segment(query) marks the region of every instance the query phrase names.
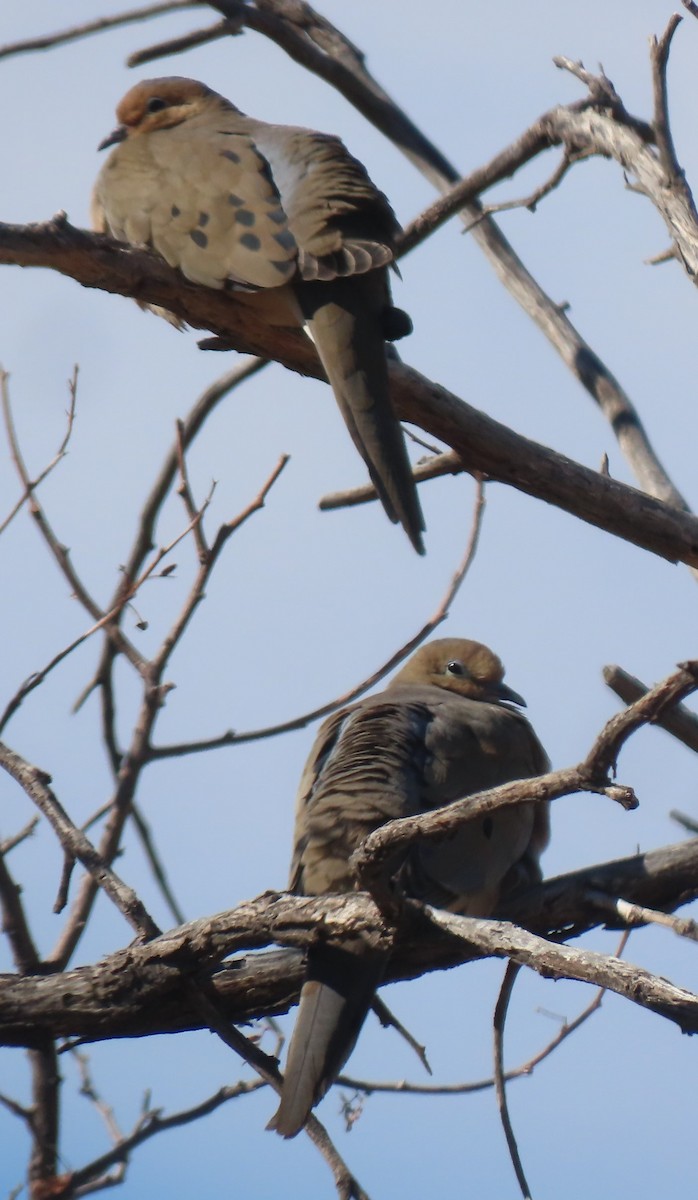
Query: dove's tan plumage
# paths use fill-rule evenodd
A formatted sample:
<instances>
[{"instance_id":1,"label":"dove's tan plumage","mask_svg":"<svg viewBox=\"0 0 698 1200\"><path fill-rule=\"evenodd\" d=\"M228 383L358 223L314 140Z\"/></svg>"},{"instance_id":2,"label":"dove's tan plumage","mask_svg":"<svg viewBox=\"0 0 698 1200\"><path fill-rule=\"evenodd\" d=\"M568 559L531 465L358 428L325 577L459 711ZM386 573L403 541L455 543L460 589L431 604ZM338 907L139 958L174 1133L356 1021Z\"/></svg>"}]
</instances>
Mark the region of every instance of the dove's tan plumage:
<instances>
[{"instance_id":1,"label":"dove's tan plumage","mask_svg":"<svg viewBox=\"0 0 698 1200\"><path fill-rule=\"evenodd\" d=\"M141 82L129 91L117 108L118 128L101 145L116 145L97 179L93 204L93 224L123 241L152 247L190 280L213 288L238 287L271 325L305 325L311 335L350 432L390 518L402 523L416 549L423 553L421 535L424 525L403 437L390 403L385 343L410 331L409 318L391 305L388 272L399 227L389 203L338 138L304 129L267 124L247 117L225 99L196 81L174 77Z\"/></svg>"},{"instance_id":2,"label":"dove's tan plumage","mask_svg":"<svg viewBox=\"0 0 698 1200\"><path fill-rule=\"evenodd\" d=\"M290 888L305 894L344 892L356 886L348 860L365 836L387 821L445 805L484 789L547 771L548 759L529 723L512 705L524 702L504 684L502 663L488 648L476 642L442 638L420 648L384 691L336 713L322 725L303 773L298 796ZM539 857L548 840L548 804L524 803L491 813L442 842L414 846L396 869L400 885L412 896L468 915L488 915L505 893L540 879ZM336 1077L352 1049L386 965L386 958L359 945L340 949L322 948L310 950L307 976L288 1056L281 1101L271 1126L284 1136L293 1136Z\"/></svg>"}]
</instances>

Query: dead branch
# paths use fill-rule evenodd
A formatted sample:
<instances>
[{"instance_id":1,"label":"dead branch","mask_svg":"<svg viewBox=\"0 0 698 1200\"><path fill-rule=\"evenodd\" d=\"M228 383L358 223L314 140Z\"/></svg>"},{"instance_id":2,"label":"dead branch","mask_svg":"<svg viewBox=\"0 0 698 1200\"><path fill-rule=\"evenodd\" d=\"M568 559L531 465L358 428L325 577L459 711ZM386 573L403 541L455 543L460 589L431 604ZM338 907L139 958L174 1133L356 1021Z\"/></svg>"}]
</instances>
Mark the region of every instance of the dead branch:
<instances>
[{"instance_id":1,"label":"dead branch","mask_svg":"<svg viewBox=\"0 0 698 1200\"><path fill-rule=\"evenodd\" d=\"M150 755L152 759L175 757L263 739L301 728L354 701L377 684L416 649L447 618L451 606L475 557L484 515L485 501L483 482L478 480L472 524L464 556L435 612L422 626L418 632L411 637L375 671L355 687L322 705L288 721L254 730L238 732L229 731L215 738L163 746L151 746Z\"/></svg>"},{"instance_id":2,"label":"dead branch","mask_svg":"<svg viewBox=\"0 0 698 1200\"><path fill-rule=\"evenodd\" d=\"M670 733L690 749L698 752L698 716L684 705L679 704L658 715L652 722ZM627 704L631 704L647 694L649 689L645 684L616 665L610 665L603 668L603 677L608 686Z\"/></svg>"},{"instance_id":3,"label":"dead branch","mask_svg":"<svg viewBox=\"0 0 698 1200\"><path fill-rule=\"evenodd\" d=\"M575 463L552 450L521 437L396 361L390 365L392 394L399 415L419 425L457 451L466 470L511 485L667 559L698 566L698 519ZM320 368L311 343L295 330L271 330L231 295L187 283L155 255L127 248L104 237L74 229L61 219L42 226L0 226L0 262L52 267L86 284L164 306L198 328L208 328L237 347L267 358L272 358L306 374L320 375Z\"/></svg>"},{"instance_id":4,"label":"dead branch","mask_svg":"<svg viewBox=\"0 0 698 1200\"><path fill-rule=\"evenodd\" d=\"M94 964L50 976L3 977L0 992L0 1045L28 1045L43 1030L58 1036L88 1040L138 1036L202 1028L202 1021L187 991L185 979L204 978L213 990L220 1011L230 1023L241 1024L266 1015L284 1013L297 1000L304 975L302 949L318 937L339 941L357 933L374 945L394 936L369 897L359 892L348 896L304 897L268 893L219 915L190 922L145 944L129 946ZM698 896L698 841L692 840L646 854L594 866L549 881L507 903L497 915L546 937L575 936L610 921L588 897L589 888L655 909L673 910ZM396 940L385 982L408 979L473 960L483 951L437 932L417 915L407 913ZM698 1010L690 1002L681 1014L686 1028L698 1028ZM297 948L258 954L249 953L279 943ZM235 953L244 955L227 966L222 960Z\"/></svg>"},{"instance_id":5,"label":"dead branch","mask_svg":"<svg viewBox=\"0 0 698 1200\"><path fill-rule=\"evenodd\" d=\"M166 0L166 2L158 3L121 13L111 17L105 17L77 25L55 33L0 46L0 59L48 49L106 31L125 24L137 22L180 9L198 7L204 0Z\"/></svg>"}]
</instances>

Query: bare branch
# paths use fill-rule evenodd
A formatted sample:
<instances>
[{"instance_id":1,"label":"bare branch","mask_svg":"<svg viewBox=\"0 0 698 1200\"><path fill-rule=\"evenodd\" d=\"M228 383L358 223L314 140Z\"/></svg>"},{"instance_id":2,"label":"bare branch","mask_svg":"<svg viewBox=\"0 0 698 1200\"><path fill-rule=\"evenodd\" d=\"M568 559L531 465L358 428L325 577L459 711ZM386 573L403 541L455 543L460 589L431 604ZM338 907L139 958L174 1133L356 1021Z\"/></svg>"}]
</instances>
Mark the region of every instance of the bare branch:
<instances>
[{"instance_id":1,"label":"bare branch","mask_svg":"<svg viewBox=\"0 0 698 1200\"><path fill-rule=\"evenodd\" d=\"M413 474L416 482L462 473L464 469L459 455L452 451L436 453L431 457L413 466ZM337 508L350 507L377 500L377 494L371 483L357 487L329 494L321 498L318 507L325 512ZM404 430L409 435L411 431ZM416 442L421 440L415 437Z\"/></svg>"},{"instance_id":2,"label":"bare branch","mask_svg":"<svg viewBox=\"0 0 698 1200\"><path fill-rule=\"evenodd\" d=\"M4 976L0 996L0 1045L26 1045L40 1030L50 1030L57 1036L96 1040L202 1028L202 1019L185 986L186 977L206 979L227 1021L238 1024L287 1011L297 1000L304 977L302 949L321 937L340 944L348 936L360 936L372 947L389 943L394 947L384 982L408 979L471 960L484 951L449 937L441 937L409 908L403 915L398 938L367 896L357 893L344 896L304 897L268 893L229 912L188 923L145 944L134 944L103 959L99 964L77 968L60 975L19 978ZM509 899L498 915L550 937L578 935L598 926L605 918L587 896L590 887L647 907L672 910L698 897L698 841L693 839L654 852L591 867L548 881L527 893ZM681 1008L682 1027L698 1031L698 1004L688 1000ZM256 955L248 952L275 944L299 948ZM228 956L241 953L244 957L218 967ZM673 993L666 1015L676 1014ZM72 997L70 1007L63 1002L67 989Z\"/></svg>"},{"instance_id":3,"label":"bare branch","mask_svg":"<svg viewBox=\"0 0 698 1200\"><path fill-rule=\"evenodd\" d=\"M129 923L142 936L149 937L160 932L135 894L107 865L89 840L72 822L49 786L50 776L25 760L15 752L0 743L0 765L20 786L28 797L39 809L50 823L66 853L80 861L101 888L106 892Z\"/></svg>"},{"instance_id":4,"label":"bare branch","mask_svg":"<svg viewBox=\"0 0 698 1200\"><path fill-rule=\"evenodd\" d=\"M281 46L291 58L333 86L416 166L441 192L447 192L460 181L460 173L414 124L368 72L363 54L329 22L300 0L276 0L274 7L245 8L245 23ZM577 331L565 312L537 284L491 217L484 217L476 198L462 208L461 219L473 228L473 235L506 289L540 328L566 364L613 424L613 429L642 486L649 493L687 511L687 505L653 452L633 405L619 383ZM491 179L501 170L501 178L513 172L517 152L525 162L527 155L539 152L547 144L560 144L559 129L556 141L550 142L551 131L538 123L518 140L511 155L506 151L490 164ZM645 141L653 140L653 131L645 122L629 117L614 89L585 72L583 78L590 90L592 103L605 104ZM214 5L220 12L234 16L240 10L231 2L219 2ZM572 114L585 110L585 100L561 109ZM579 143L572 141L573 153L579 149Z\"/></svg>"},{"instance_id":5,"label":"bare branch","mask_svg":"<svg viewBox=\"0 0 698 1200\"><path fill-rule=\"evenodd\" d=\"M458 452L466 470L510 485L560 507L582 519L668 559L698 566L698 519L608 478L516 434L398 362L389 364L393 400L400 417L415 422ZM91 235L54 222L50 227L13 227L0 224L0 260L55 267L104 290L117 291L166 307L194 325L209 327L236 346L276 359L304 373L319 375L320 367L310 342L294 330L272 330L227 294L185 282L157 256L126 248L98 235ZM598 364L587 356L580 357L598 382ZM57 542L54 549L63 565Z\"/></svg>"},{"instance_id":6,"label":"bare branch","mask_svg":"<svg viewBox=\"0 0 698 1200\"><path fill-rule=\"evenodd\" d=\"M698 835L698 822L677 810L670 810L670 817L683 827L688 832L694 835Z\"/></svg>"},{"instance_id":7,"label":"bare branch","mask_svg":"<svg viewBox=\"0 0 698 1200\"><path fill-rule=\"evenodd\" d=\"M136 22L168 13L180 9L198 7L203 0L167 0L167 2L157 3L108 17L101 18L75 26L56 33L0 46L0 59L51 48L80 39L92 34L102 32L124 24Z\"/></svg>"},{"instance_id":8,"label":"bare branch","mask_svg":"<svg viewBox=\"0 0 698 1200\"><path fill-rule=\"evenodd\" d=\"M31 1110L20 1104L12 1098L4 1094L0 1093L0 1104L8 1110L13 1116L17 1117L27 1124L31 1129Z\"/></svg>"},{"instance_id":9,"label":"bare branch","mask_svg":"<svg viewBox=\"0 0 698 1200\"><path fill-rule=\"evenodd\" d=\"M200 567L195 580L179 616L164 639L159 650L151 663L152 670L160 677L172 653L182 636L196 608L203 599L207 582L228 538L234 533L253 515L264 507L268 495L289 461L289 456L284 454L280 458L256 497L245 507L239 515L220 527L211 547ZM149 745L144 751L144 761L152 760L151 750ZM203 508L200 514L190 523L192 527L203 512Z\"/></svg>"},{"instance_id":10,"label":"bare branch","mask_svg":"<svg viewBox=\"0 0 698 1200\"><path fill-rule=\"evenodd\" d=\"M182 498L188 515L190 519L200 563L205 562L209 552L203 529L202 517L204 509L198 510L195 504L189 480L185 454L184 439L185 435L184 424L180 419L176 422L177 436L177 454L179 470L181 481L178 491Z\"/></svg>"},{"instance_id":11,"label":"bare branch","mask_svg":"<svg viewBox=\"0 0 698 1200\"><path fill-rule=\"evenodd\" d=\"M589 892L589 899L603 910L614 915L629 928L649 924L656 924L669 929L677 935L698 942L698 922L631 903L623 899L608 896L592 888Z\"/></svg>"},{"instance_id":12,"label":"bare branch","mask_svg":"<svg viewBox=\"0 0 698 1200\"><path fill-rule=\"evenodd\" d=\"M13 849L27 838L32 836L39 822L39 817L35 816L29 820L25 826L16 834L3 840L0 844L0 855L5 856Z\"/></svg>"},{"instance_id":13,"label":"bare branch","mask_svg":"<svg viewBox=\"0 0 698 1200\"><path fill-rule=\"evenodd\" d=\"M675 737L690 749L698 753L698 717L684 705L678 704L661 713L652 722L660 726ZM645 684L616 665L610 665L603 668L603 677L608 686L627 704L633 703L648 693L649 689Z\"/></svg>"},{"instance_id":14,"label":"bare branch","mask_svg":"<svg viewBox=\"0 0 698 1200\"><path fill-rule=\"evenodd\" d=\"M552 975L591 983L601 986L669 1019L685 1030L685 1017L688 1012L698 1012L698 996L632 964L594 951L573 949L536 936L511 924L480 918L464 917L426 906L428 914L435 925L487 953L526 965L546 977Z\"/></svg>"},{"instance_id":15,"label":"bare branch","mask_svg":"<svg viewBox=\"0 0 698 1200\"><path fill-rule=\"evenodd\" d=\"M419 1042L397 1018L383 1001L376 994L372 1004L373 1011L384 1028L394 1028L415 1053L426 1072L431 1076L433 1072L427 1057L425 1046Z\"/></svg>"},{"instance_id":16,"label":"bare branch","mask_svg":"<svg viewBox=\"0 0 698 1200\"><path fill-rule=\"evenodd\" d=\"M144 65L161 58L176 54L211 43L224 37L238 34L241 30L243 24L242 13L235 19L227 19L205 28L196 30L177 38L173 38L128 55L126 65L132 68Z\"/></svg>"},{"instance_id":17,"label":"bare branch","mask_svg":"<svg viewBox=\"0 0 698 1200\"><path fill-rule=\"evenodd\" d=\"M30 481L8 515L0 524L0 535L6 529L34 490L44 481L66 454L74 424L77 392L78 367L76 366L72 377L69 382L70 402L67 418L66 430L60 445L52 460L47 464L35 479ZM13 429L9 402L8 375L0 366L0 388L6 428Z\"/></svg>"},{"instance_id":18,"label":"bare branch","mask_svg":"<svg viewBox=\"0 0 698 1200\"><path fill-rule=\"evenodd\" d=\"M685 188L685 177L678 161L669 122L666 74L671 41L683 18L675 12L670 18L666 29L659 42L654 36L650 42L654 100L654 128L659 156L666 175L667 186L674 188Z\"/></svg>"},{"instance_id":19,"label":"bare branch","mask_svg":"<svg viewBox=\"0 0 698 1200\"><path fill-rule=\"evenodd\" d=\"M115 1140L111 1150L72 1172L70 1178L71 1186L81 1195L87 1194L87 1186L90 1181L97 1180L114 1165L127 1162L134 1150L152 1138L172 1129L179 1128L202 1119L230 1101L252 1093L266 1086L262 1080L256 1079L223 1087L196 1105L164 1116L160 1110L148 1106L139 1118L133 1131L129 1134L120 1136Z\"/></svg>"},{"instance_id":20,"label":"bare branch","mask_svg":"<svg viewBox=\"0 0 698 1200\"><path fill-rule=\"evenodd\" d=\"M527 1182L512 1125L506 1096L505 1075L503 1061L503 1038L506 1016L515 980L521 968L519 963L508 961L494 1013L493 1031L494 1035L494 1083L499 1111L509 1153L519 1186L524 1200L531 1200L531 1193Z\"/></svg>"},{"instance_id":21,"label":"bare branch","mask_svg":"<svg viewBox=\"0 0 698 1200\"><path fill-rule=\"evenodd\" d=\"M415 1084L404 1081L379 1082L372 1080L361 1080L343 1075L337 1078L338 1083L369 1094L375 1091L401 1094L448 1095L462 1095L492 1089L495 1085L495 1076L480 1080L449 1084ZM532 1075L536 1067L548 1057L601 1007L605 989L600 987L592 1000L571 1020L563 1020L557 1034L539 1051L517 1067L504 1072L502 1079L506 1082ZM621 937L616 957L621 955L631 934L626 930Z\"/></svg>"},{"instance_id":22,"label":"bare branch","mask_svg":"<svg viewBox=\"0 0 698 1200\"><path fill-rule=\"evenodd\" d=\"M368 677L349 691L300 716L279 724L241 733L230 731L216 738L151 748L150 754L153 759L173 757L221 748L235 744L259 740L301 728L347 704L352 702L378 683L412 652L419 645L446 619L456 595L475 557L485 508L484 488L482 480L478 480L472 525L465 554L435 612L420 629L381 666Z\"/></svg>"},{"instance_id":23,"label":"bare branch","mask_svg":"<svg viewBox=\"0 0 698 1200\"><path fill-rule=\"evenodd\" d=\"M534 213L539 202L557 188L575 163L590 157L583 151L576 154L567 151L558 165L548 179L525 198L488 204L483 207L483 216L513 210L519 208L525 208Z\"/></svg>"},{"instance_id":24,"label":"bare branch","mask_svg":"<svg viewBox=\"0 0 698 1200\"><path fill-rule=\"evenodd\" d=\"M7 936L12 952L14 961L18 971L23 974L28 974L36 971L39 963L39 955L31 934L21 897L21 889L15 882L10 873L5 858L7 851L5 842L0 848L0 909L2 913L2 930Z\"/></svg>"},{"instance_id":25,"label":"bare branch","mask_svg":"<svg viewBox=\"0 0 698 1200\"><path fill-rule=\"evenodd\" d=\"M282 1079L275 1059L266 1054L253 1042L227 1021L221 1011L217 1001L195 983L188 981L184 984L197 1009L210 1029L227 1045L245 1061L249 1063L265 1082L271 1085L276 1092L280 1092ZM314 1114L308 1118L304 1131L325 1159L333 1175L339 1200L369 1200L368 1196L361 1187L336 1149L325 1128Z\"/></svg>"},{"instance_id":26,"label":"bare branch","mask_svg":"<svg viewBox=\"0 0 698 1200\"><path fill-rule=\"evenodd\" d=\"M7 387L2 385L0 392L6 428L13 460L29 501L29 510L57 563L68 582L72 592L96 622L103 622L105 615L89 594L71 563L68 549L56 536L33 490L33 486L21 450L14 425ZM144 661L139 653L117 628L110 627L110 633L119 649L138 670L142 670ZM1 383L5 384L6 377L2 375Z\"/></svg>"},{"instance_id":27,"label":"bare branch","mask_svg":"<svg viewBox=\"0 0 698 1200\"><path fill-rule=\"evenodd\" d=\"M141 570L144 562L153 547L157 517L176 477L178 466L178 439L166 457L144 506L134 544L123 569L121 582L114 595L112 607L121 611L121 597ZM184 451L191 444L219 403L233 390L262 369L267 364L265 359L254 358L244 361L218 379L203 392L185 420L181 440ZM121 759L115 736L112 670L115 650L108 639L95 675L76 702L75 709L79 709L93 690L99 688L101 697L103 735L115 775L119 770Z\"/></svg>"},{"instance_id":28,"label":"bare branch","mask_svg":"<svg viewBox=\"0 0 698 1200\"><path fill-rule=\"evenodd\" d=\"M49 1036L38 1036L28 1055L32 1078L32 1101L31 1120L32 1142L29 1166L29 1178L32 1196L40 1197L42 1184L55 1179L58 1162L58 1134L60 1077L54 1040Z\"/></svg>"},{"instance_id":29,"label":"bare branch","mask_svg":"<svg viewBox=\"0 0 698 1200\"><path fill-rule=\"evenodd\" d=\"M137 805L133 804L131 810L131 816L139 837L147 860L156 883L175 921L179 924L183 924L186 919L182 910L177 901L169 881L166 870L159 854L150 828Z\"/></svg>"}]
</instances>

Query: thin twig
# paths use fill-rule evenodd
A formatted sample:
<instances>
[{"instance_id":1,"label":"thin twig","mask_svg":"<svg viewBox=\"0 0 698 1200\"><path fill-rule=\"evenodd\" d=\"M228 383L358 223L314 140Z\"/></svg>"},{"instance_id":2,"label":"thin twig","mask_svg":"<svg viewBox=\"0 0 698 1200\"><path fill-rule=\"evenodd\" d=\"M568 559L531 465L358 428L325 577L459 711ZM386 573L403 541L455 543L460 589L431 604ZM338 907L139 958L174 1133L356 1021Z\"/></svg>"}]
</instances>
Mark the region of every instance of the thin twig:
<instances>
[{"instance_id":1,"label":"thin twig","mask_svg":"<svg viewBox=\"0 0 698 1200\"><path fill-rule=\"evenodd\" d=\"M151 669L160 677L174 649L179 642L195 610L203 599L206 585L216 563L228 539L257 512L265 506L267 497L290 459L288 455L283 453L257 495L236 517L220 526L211 546L200 566L193 584L180 614L163 640L159 650L152 660ZM145 761L152 761L153 755L149 745L145 752ZM189 523L192 527L203 513L203 508L198 517ZM204 508L210 501L210 496L204 503Z\"/></svg>"},{"instance_id":2,"label":"thin twig","mask_svg":"<svg viewBox=\"0 0 698 1200\"><path fill-rule=\"evenodd\" d=\"M140 936L146 937L156 936L159 930L136 895L108 866L92 844L73 823L49 786L50 777L0 742L0 765L20 786L28 797L39 809L50 823L67 855L79 860L97 883L107 894L122 914Z\"/></svg>"},{"instance_id":3,"label":"thin twig","mask_svg":"<svg viewBox=\"0 0 698 1200\"><path fill-rule=\"evenodd\" d=\"M31 1128L31 1118L32 1116L31 1109L24 1106L12 1098L0 1092L0 1104L4 1107L14 1116L22 1120Z\"/></svg>"},{"instance_id":4,"label":"thin twig","mask_svg":"<svg viewBox=\"0 0 698 1200\"><path fill-rule=\"evenodd\" d=\"M103 621L105 615L89 594L70 562L69 550L56 536L47 519L44 510L37 500L17 436L7 388L3 386L0 391L5 424L13 461L28 498L29 510L55 559L68 582L72 592L97 623ZM107 629L121 653L141 672L144 667L144 659L117 627L111 626Z\"/></svg>"},{"instance_id":5,"label":"thin twig","mask_svg":"<svg viewBox=\"0 0 698 1200\"><path fill-rule=\"evenodd\" d=\"M698 941L698 922L636 904L619 897L611 897L592 887L587 893L590 901L606 912L612 914L630 928L648 924L656 924L669 929L678 936L691 940Z\"/></svg>"},{"instance_id":6,"label":"thin twig","mask_svg":"<svg viewBox=\"0 0 698 1200\"><path fill-rule=\"evenodd\" d=\"M565 151L562 159L558 166L547 180L526 197L497 203L487 204L483 206L482 216L524 208L535 213L538 203L559 186L573 165L591 156L586 151L575 154Z\"/></svg>"},{"instance_id":7,"label":"thin twig","mask_svg":"<svg viewBox=\"0 0 698 1200\"><path fill-rule=\"evenodd\" d=\"M414 465L412 469L413 477L416 482L442 477L447 474L454 475L463 473L465 469L460 455L453 451L435 453L434 456ZM357 487L327 494L321 498L318 505L319 509L325 511L376 501L379 496L371 483ZM422 440L411 435L419 444L425 444ZM405 431L409 436L409 429Z\"/></svg>"},{"instance_id":8,"label":"thin twig","mask_svg":"<svg viewBox=\"0 0 698 1200\"><path fill-rule=\"evenodd\" d=\"M653 722L671 734L693 751L698 752L698 716L682 704L678 704L657 716ZM606 683L627 705L646 695L649 689L643 682L616 665L609 665L603 668L603 676Z\"/></svg>"},{"instance_id":9,"label":"thin twig","mask_svg":"<svg viewBox=\"0 0 698 1200\"><path fill-rule=\"evenodd\" d=\"M698 835L698 822L677 810L670 810L669 816L684 828L688 832L694 835Z\"/></svg>"},{"instance_id":10,"label":"thin twig","mask_svg":"<svg viewBox=\"0 0 698 1200\"><path fill-rule=\"evenodd\" d=\"M282 1078L275 1059L265 1053L253 1042L227 1021L220 1011L217 1002L192 982L187 988L191 998L208 1026L227 1045L254 1068L258 1075L279 1094L281 1088ZM311 1115L306 1123L305 1131L327 1162L333 1174L338 1195L343 1200L370 1200L353 1175L336 1149L325 1128L315 1115Z\"/></svg>"},{"instance_id":11,"label":"thin twig","mask_svg":"<svg viewBox=\"0 0 698 1200\"><path fill-rule=\"evenodd\" d=\"M678 160L669 121L667 87L667 72L668 58L672 39L683 18L675 12L670 18L667 26L661 38L652 37L650 41L654 102L654 129L659 156L666 174L668 187L678 186L685 187L685 176Z\"/></svg>"},{"instance_id":12,"label":"thin twig","mask_svg":"<svg viewBox=\"0 0 698 1200\"><path fill-rule=\"evenodd\" d=\"M230 731L218 737L199 741L150 747L151 759L167 758L222 748L230 745L259 740L302 728L314 721L352 702L378 683L400 663L436 629L447 617L453 602L475 557L485 509L484 483L482 479L476 479L476 496L471 527L465 554L435 612L415 634L405 643L379 668L367 678L347 692L300 716L276 725L243 732Z\"/></svg>"},{"instance_id":13,"label":"thin twig","mask_svg":"<svg viewBox=\"0 0 698 1200\"><path fill-rule=\"evenodd\" d=\"M431 1076L433 1072L426 1054L426 1047L417 1040L392 1012L380 997L376 994L372 1003L372 1008L376 1016L384 1028L393 1028L406 1042L415 1053L427 1073Z\"/></svg>"},{"instance_id":14,"label":"thin twig","mask_svg":"<svg viewBox=\"0 0 698 1200\"><path fill-rule=\"evenodd\" d=\"M220 528L206 559L200 566L180 613L163 639L157 652L143 671L144 686L141 707L134 728L131 743L118 768L115 792L110 805L110 814L99 844L99 861L109 867L119 850L124 827L129 816L142 770L150 760L149 747L156 720L172 684L163 681L163 673L196 608L203 598L206 584L228 538L251 514L263 506L267 495L285 465L286 458L282 458L257 496L238 517ZM66 925L48 960L57 967L65 967L81 936L95 900L100 882L96 874L88 872L81 882ZM150 563L130 585L131 591L140 586L175 543L196 525L203 515L203 507L189 522L187 529L165 548L155 554ZM111 699L111 685L105 680L102 689L105 703ZM127 601L129 593L122 589L118 594L122 605ZM111 730L114 721L111 716L106 729ZM150 931L156 927L151 922Z\"/></svg>"},{"instance_id":15,"label":"thin twig","mask_svg":"<svg viewBox=\"0 0 698 1200\"><path fill-rule=\"evenodd\" d=\"M48 49L123 25L159 16L180 9L198 7L203 0L168 0L163 3L156 3L145 7L124 12L111 17L104 17L75 26L56 33L7 44L0 47L0 59L26 53Z\"/></svg>"},{"instance_id":16,"label":"thin twig","mask_svg":"<svg viewBox=\"0 0 698 1200\"><path fill-rule=\"evenodd\" d=\"M16 834L0 842L0 855L4 856L29 837L32 836L39 822L39 817L35 816L29 820L25 826Z\"/></svg>"},{"instance_id":17,"label":"thin twig","mask_svg":"<svg viewBox=\"0 0 698 1200\"><path fill-rule=\"evenodd\" d=\"M495 1085L494 1077L471 1081L449 1084L415 1084L404 1080L394 1081L363 1080L341 1074L336 1083L367 1093L382 1092L401 1094L460 1096L492 1089ZM545 1044L540 1051L519 1065L504 1072L503 1079L507 1082L532 1075L536 1067L548 1057L601 1007L605 989L600 988L592 1000L570 1021L564 1020L557 1034ZM629 931L624 931L616 956L620 957L629 936Z\"/></svg>"},{"instance_id":18,"label":"thin twig","mask_svg":"<svg viewBox=\"0 0 698 1200\"><path fill-rule=\"evenodd\" d=\"M110 608L120 609L122 595L137 576L153 546L157 518L177 475L180 435L167 454L144 505L132 550L123 568L121 581L114 595ZM183 450L187 449L201 430L209 417L228 394L266 366L267 360L259 358L246 358L211 384L200 396L186 418L181 436ZM122 756L116 744L114 712L112 670L115 652L111 642L107 640L95 674L75 702L74 711L78 710L94 690L99 689L101 697L103 735L114 773L118 772Z\"/></svg>"},{"instance_id":19,"label":"thin twig","mask_svg":"<svg viewBox=\"0 0 698 1200\"><path fill-rule=\"evenodd\" d=\"M113 1109L101 1096L98 1092L92 1076L89 1055L73 1047L71 1054L77 1065L80 1078L80 1094L86 1097L93 1105L101 1117L111 1139L115 1144L123 1140L123 1134L120 1128Z\"/></svg>"},{"instance_id":20,"label":"thin twig","mask_svg":"<svg viewBox=\"0 0 698 1200\"><path fill-rule=\"evenodd\" d=\"M2 914L2 930L7 936L17 970L22 974L36 973L39 965L39 954L31 933L27 918L21 898L21 889L15 882L11 875L5 859L4 846L0 851L0 910Z\"/></svg>"},{"instance_id":21,"label":"thin twig","mask_svg":"<svg viewBox=\"0 0 698 1200\"><path fill-rule=\"evenodd\" d=\"M183 421L179 420L176 423L177 439L177 456L181 482L177 490L183 500L188 515L192 524L192 528L200 563L205 562L209 552L203 528L203 522L196 517L203 514L196 507L190 485L186 460L185 445L185 429ZM209 501L213 491L213 484L209 496Z\"/></svg>"},{"instance_id":22,"label":"thin twig","mask_svg":"<svg viewBox=\"0 0 698 1200\"><path fill-rule=\"evenodd\" d=\"M512 1125L507 1101L503 1063L503 1035L509 1003L516 978L521 968L520 964L510 961L507 965L494 1012L493 1032L494 1036L493 1056L495 1088L500 1118L503 1128L509 1153L519 1186L524 1200L531 1200L531 1192L527 1182Z\"/></svg>"},{"instance_id":23,"label":"thin twig","mask_svg":"<svg viewBox=\"0 0 698 1200\"><path fill-rule=\"evenodd\" d=\"M68 383L70 395L70 403L67 415L66 429L60 445L53 458L43 469L36 478L25 487L23 493L6 518L0 524L0 535L6 529L34 490L44 481L66 454L68 445L73 429L76 407L78 368L76 364L72 377ZM3 394L3 406L6 423L9 407L9 376L0 366L0 388Z\"/></svg>"},{"instance_id":24,"label":"thin twig","mask_svg":"<svg viewBox=\"0 0 698 1200\"><path fill-rule=\"evenodd\" d=\"M20 687L7 704L0 718L0 734L4 730L8 722L29 694L36 688L41 685L49 674L77 648L96 633L112 625L124 608L130 602L147 580L154 576L161 563L188 533L196 530L211 499L210 493L201 509L193 515L187 526L166 545L157 550L150 563L130 586L129 591L122 591L118 600L114 607L58 653L40 670L32 674Z\"/></svg>"},{"instance_id":25,"label":"thin twig","mask_svg":"<svg viewBox=\"0 0 698 1200\"><path fill-rule=\"evenodd\" d=\"M184 1126L207 1116L229 1101L254 1092L265 1086L261 1078L222 1087L215 1093L193 1106L168 1115L162 1115L161 1110L152 1108L148 1105L140 1116L132 1132L120 1138L109 1151L71 1173L71 1185L82 1190L88 1182L101 1176L112 1166L121 1162L127 1162L133 1150L161 1133Z\"/></svg>"},{"instance_id":26,"label":"thin twig","mask_svg":"<svg viewBox=\"0 0 698 1200\"><path fill-rule=\"evenodd\" d=\"M136 829L153 876L175 921L179 924L183 924L186 918L176 899L170 883L163 863L158 852L149 826L137 805L133 804L131 808L131 817Z\"/></svg>"},{"instance_id":27,"label":"thin twig","mask_svg":"<svg viewBox=\"0 0 698 1200\"><path fill-rule=\"evenodd\" d=\"M127 57L126 65L131 68L144 65L161 58L182 53L188 50L209 44L224 37L238 34L241 30L243 23L242 14L236 19L227 19L207 27L193 31L180 37L172 38L133 53Z\"/></svg>"}]
</instances>

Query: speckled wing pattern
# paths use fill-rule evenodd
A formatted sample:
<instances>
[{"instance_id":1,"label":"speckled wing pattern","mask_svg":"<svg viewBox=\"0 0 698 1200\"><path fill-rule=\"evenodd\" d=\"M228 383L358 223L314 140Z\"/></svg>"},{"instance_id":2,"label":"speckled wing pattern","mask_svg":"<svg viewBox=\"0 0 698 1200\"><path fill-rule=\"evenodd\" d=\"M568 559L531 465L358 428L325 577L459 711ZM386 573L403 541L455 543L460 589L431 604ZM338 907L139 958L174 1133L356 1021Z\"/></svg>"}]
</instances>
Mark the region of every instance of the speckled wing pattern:
<instances>
[{"instance_id":1,"label":"speckled wing pattern","mask_svg":"<svg viewBox=\"0 0 698 1200\"><path fill-rule=\"evenodd\" d=\"M129 135L112 151L97 180L93 208L95 225L132 244L151 246L191 281L218 289L228 286L262 294L269 289L269 323L304 325L312 337L350 433L390 519L402 523L416 549L422 554L423 520L404 439L390 402L385 342L410 332L409 318L392 307L386 268L392 261L398 224L386 197L374 187L362 165L350 155L338 138L303 129L266 124L244 116L224 99L199 86L198 102L179 123ZM182 80L183 94L198 86ZM170 96L174 81L165 81Z\"/></svg>"}]
</instances>

